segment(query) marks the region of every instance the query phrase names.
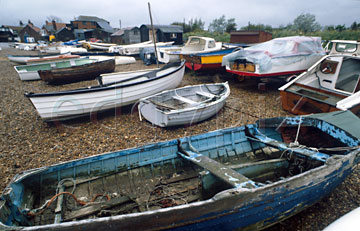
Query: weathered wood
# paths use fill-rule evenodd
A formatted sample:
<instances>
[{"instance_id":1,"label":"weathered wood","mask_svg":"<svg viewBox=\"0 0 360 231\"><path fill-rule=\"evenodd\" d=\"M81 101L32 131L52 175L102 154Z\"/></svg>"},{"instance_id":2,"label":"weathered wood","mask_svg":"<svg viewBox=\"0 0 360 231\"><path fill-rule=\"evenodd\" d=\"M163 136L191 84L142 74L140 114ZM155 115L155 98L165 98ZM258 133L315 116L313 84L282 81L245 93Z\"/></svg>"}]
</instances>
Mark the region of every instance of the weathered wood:
<instances>
[{"instance_id":1,"label":"weathered wood","mask_svg":"<svg viewBox=\"0 0 360 231\"><path fill-rule=\"evenodd\" d=\"M179 109L177 108L173 105L168 104L157 101L151 100L149 100L151 103L157 106L162 107L168 109L175 110Z\"/></svg>"},{"instance_id":2,"label":"weathered wood","mask_svg":"<svg viewBox=\"0 0 360 231\"><path fill-rule=\"evenodd\" d=\"M57 205L55 211L55 218L54 223L56 224L61 222L62 218L62 207L64 196L63 194L61 195L57 198ZM60 193L64 192L65 188L62 184L62 186L60 188L58 193Z\"/></svg>"},{"instance_id":3,"label":"weathered wood","mask_svg":"<svg viewBox=\"0 0 360 231\"><path fill-rule=\"evenodd\" d=\"M120 197L114 198L109 201L101 203L96 204L86 207L80 209L69 213L64 219L66 221L67 221L90 215L105 209L108 209L115 206L131 201L131 199L130 198L126 196L124 196Z\"/></svg>"},{"instance_id":4,"label":"weathered wood","mask_svg":"<svg viewBox=\"0 0 360 231\"><path fill-rule=\"evenodd\" d=\"M191 151L187 151L188 156L181 153L179 153L179 154L192 162L197 165L207 170L219 178L226 183L236 188L239 187L252 188L256 187L254 185L249 182L253 182L248 178L239 173L232 169L227 167L224 165L208 157L201 154L195 153Z\"/></svg>"}]
</instances>

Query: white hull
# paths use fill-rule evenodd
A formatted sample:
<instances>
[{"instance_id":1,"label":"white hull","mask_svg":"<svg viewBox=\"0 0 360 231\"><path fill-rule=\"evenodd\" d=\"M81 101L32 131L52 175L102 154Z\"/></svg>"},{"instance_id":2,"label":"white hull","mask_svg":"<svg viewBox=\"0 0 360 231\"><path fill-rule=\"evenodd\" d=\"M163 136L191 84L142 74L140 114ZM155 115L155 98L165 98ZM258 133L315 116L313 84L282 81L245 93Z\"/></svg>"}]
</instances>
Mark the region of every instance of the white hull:
<instances>
[{"instance_id":1,"label":"white hull","mask_svg":"<svg viewBox=\"0 0 360 231\"><path fill-rule=\"evenodd\" d=\"M115 52L120 54L121 55L139 55L142 48L151 47L155 46L154 45L151 41L147 41L142 43L136 44L127 45L110 47L109 50L109 52ZM171 45L175 42L160 42L156 43L156 46L160 47L161 46L166 46Z\"/></svg>"},{"instance_id":2,"label":"white hull","mask_svg":"<svg viewBox=\"0 0 360 231\"><path fill-rule=\"evenodd\" d=\"M27 95L36 109L41 118L48 121L55 120L61 120L68 119L96 112L132 104L139 100L141 98L154 94L164 90L174 88L178 86L183 78L185 66L183 62L182 65L178 67L176 71L155 79L147 81L140 81L136 83L124 82L104 87L86 88L82 90L76 90L58 93L38 94L29 94Z\"/></svg>"},{"instance_id":3,"label":"white hull","mask_svg":"<svg viewBox=\"0 0 360 231\"><path fill-rule=\"evenodd\" d=\"M138 107L141 114L144 118L153 124L161 127L165 127L183 125L190 125L207 119L215 115L224 105L226 100L230 93L230 90L227 82L223 83L202 85L191 86L165 91L149 97L140 100ZM212 92L219 91L220 87L224 87L220 94L216 95L209 93L208 88Z\"/></svg>"},{"instance_id":4,"label":"white hull","mask_svg":"<svg viewBox=\"0 0 360 231\"><path fill-rule=\"evenodd\" d=\"M14 67L18 74L20 79L21 80L25 81L40 80L40 75L39 77L38 71L17 71L16 66Z\"/></svg>"},{"instance_id":5,"label":"white hull","mask_svg":"<svg viewBox=\"0 0 360 231\"><path fill-rule=\"evenodd\" d=\"M26 64L31 60L35 60L41 58L52 58L59 57L60 55L59 53L58 55L44 56L16 56L8 55L8 59L13 62L20 64ZM70 52L66 53L61 55L71 54L70 53Z\"/></svg>"},{"instance_id":6,"label":"white hull","mask_svg":"<svg viewBox=\"0 0 360 231\"><path fill-rule=\"evenodd\" d=\"M173 48L169 48L163 47L165 48L161 48L157 49L157 53L158 61L164 63L176 62L180 61L180 54L181 48L179 47Z\"/></svg>"},{"instance_id":7,"label":"white hull","mask_svg":"<svg viewBox=\"0 0 360 231\"><path fill-rule=\"evenodd\" d=\"M102 56L98 55L100 56L89 56L90 59L98 59L96 60L101 61L109 59L115 59L115 65L129 64L137 62L135 61L137 60L133 57L123 56Z\"/></svg>"},{"instance_id":8,"label":"white hull","mask_svg":"<svg viewBox=\"0 0 360 231\"><path fill-rule=\"evenodd\" d=\"M87 52L87 49L79 47L63 46L65 47L51 47L41 50L41 51L46 53L49 54L63 54L71 52L72 53L80 53Z\"/></svg>"}]
</instances>

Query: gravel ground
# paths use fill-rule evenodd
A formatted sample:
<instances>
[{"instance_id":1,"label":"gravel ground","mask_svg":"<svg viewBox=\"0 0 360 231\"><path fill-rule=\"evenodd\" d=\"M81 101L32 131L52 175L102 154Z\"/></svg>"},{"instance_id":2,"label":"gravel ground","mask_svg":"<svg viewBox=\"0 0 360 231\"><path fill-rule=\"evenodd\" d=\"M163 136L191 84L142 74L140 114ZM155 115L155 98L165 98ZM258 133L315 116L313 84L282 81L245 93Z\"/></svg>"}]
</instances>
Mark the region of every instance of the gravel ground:
<instances>
[{"instance_id":1,"label":"gravel ground","mask_svg":"<svg viewBox=\"0 0 360 231\"><path fill-rule=\"evenodd\" d=\"M140 122L135 107L129 106L99 114L92 118L83 118L61 123L46 123L41 120L28 99L24 96L24 92L49 92L86 86L95 85L96 81L87 81L60 86L51 86L40 81L22 82L6 56L8 54L28 54L33 52L17 50L3 46L0 52L0 76L1 80L0 91L1 97L0 118L1 122L0 133L0 177L4 180L0 181L0 194L14 175L26 170L93 155L141 145L151 142L161 141L233 126L238 126L254 122L260 118L282 116L289 115L281 109L279 94L276 86L270 85L266 91L258 91L255 85L250 82L240 83L224 73L208 73L196 74L187 71L180 86L225 81L229 81L231 93L224 108L219 112L217 116L196 125L172 128L157 128L144 121ZM273 231L278 230L321 230L327 225L339 217L360 205L360 168L358 164L351 176L346 179L334 192L310 208L268 229ZM154 68L156 65L144 66L141 60L134 64L117 66L116 71Z\"/></svg>"}]
</instances>

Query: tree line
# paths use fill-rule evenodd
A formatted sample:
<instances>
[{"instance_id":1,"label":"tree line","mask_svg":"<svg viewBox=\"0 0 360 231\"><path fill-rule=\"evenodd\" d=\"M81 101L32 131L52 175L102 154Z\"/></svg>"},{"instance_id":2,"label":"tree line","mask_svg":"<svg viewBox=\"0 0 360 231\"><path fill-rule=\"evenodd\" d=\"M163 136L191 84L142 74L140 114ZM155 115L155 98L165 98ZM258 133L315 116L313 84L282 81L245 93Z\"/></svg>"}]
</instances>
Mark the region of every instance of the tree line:
<instances>
[{"instance_id":1,"label":"tree line","mask_svg":"<svg viewBox=\"0 0 360 231\"><path fill-rule=\"evenodd\" d=\"M183 27L185 40L189 35L195 35L213 37L218 41L229 42L230 38L230 32L238 30L261 30L272 33L273 38L298 35L311 36L318 36L325 40L343 39L346 40L360 40L360 23L354 22L347 28L345 24L321 26L316 20L315 15L308 13L303 13L296 17L293 22L286 25L282 25L277 28L273 28L271 25L261 24L253 24L249 21L247 26L238 27L235 21L235 18L226 19L225 15L222 16L211 21L206 31L205 22L200 18L191 19L187 22L175 22L171 25L179 25Z\"/></svg>"}]
</instances>

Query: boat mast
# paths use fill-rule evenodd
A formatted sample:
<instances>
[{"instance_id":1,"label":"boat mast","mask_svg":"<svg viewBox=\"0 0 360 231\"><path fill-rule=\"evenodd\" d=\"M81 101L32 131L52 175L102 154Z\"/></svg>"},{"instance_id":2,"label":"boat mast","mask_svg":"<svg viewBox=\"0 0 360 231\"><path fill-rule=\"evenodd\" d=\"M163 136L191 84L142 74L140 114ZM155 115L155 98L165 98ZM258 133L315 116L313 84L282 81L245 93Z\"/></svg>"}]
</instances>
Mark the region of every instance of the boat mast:
<instances>
[{"instance_id":1,"label":"boat mast","mask_svg":"<svg viewBox=\"0 0 360 231\"><path fill-rule=\"evenodd\" d=\"M159 66L159 64L157 54L156 39L154 31L153 21L152 18L150 6L150 2L148 2L148 6L150 18L152 30L152 35L154 44L155 54L156 62L158 68Z\"/></svg>"}]
</instances>

